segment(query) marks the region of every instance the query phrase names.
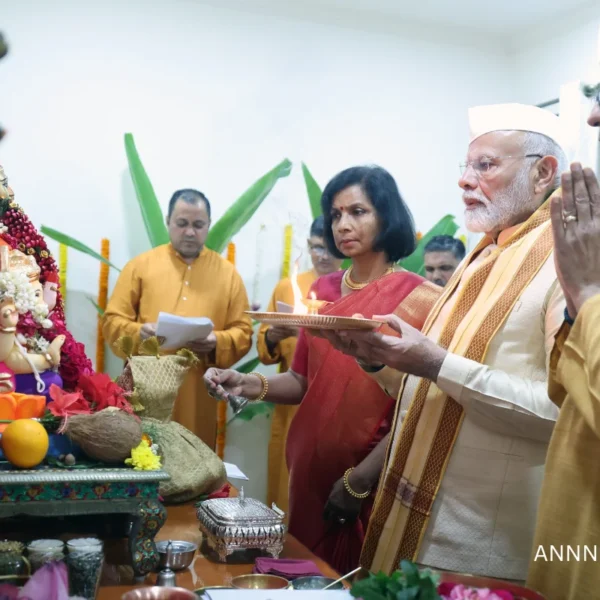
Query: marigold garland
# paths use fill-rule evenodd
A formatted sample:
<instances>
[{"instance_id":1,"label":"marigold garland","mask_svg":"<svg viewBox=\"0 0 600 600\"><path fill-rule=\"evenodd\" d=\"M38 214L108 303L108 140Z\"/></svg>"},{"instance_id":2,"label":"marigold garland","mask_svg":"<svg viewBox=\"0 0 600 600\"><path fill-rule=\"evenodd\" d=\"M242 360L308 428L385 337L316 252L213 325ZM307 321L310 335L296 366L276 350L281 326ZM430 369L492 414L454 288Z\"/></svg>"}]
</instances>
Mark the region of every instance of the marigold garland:
<instances>
[{"instance_id":1,"label":"marigold garland","mask_svg":"<svg viewBox=\"0 0 600 600\"><path fill-rule=\"evenodd\" d=\"M420 231L416 233L416 240L419 241L423 238L423 236L422 231L421 233Z\"/></svg>"},{"instance_id":2,"label":"marigold garland","mask_svg":"<svg viewBox=\"0 0 600 600\"><path fill-rule=\"evenodd\" d=\"M63 304L63 309L66 308L67 284L67 273L68 253L68 249L66 245L61 243L59 246L59 278L60 288Z\"/></svg>"},{"instance_id":3,"label":"marigold garland","mask_svg":"<svg viewBox=\"0 0 600 600\"><path fill-rule=\"evenodd\" d=\"M216 455L223 460L226 440L227 402L221 401L217 403L217 425L216 448ZM235 266L236 252L236 248L234 243L230 242L227 247L227 260Z\"/></svg>"},{"instance_id":4,"label":"marigold garland","mask_svg":"<svg viewBox=\"0 0 600 600\"><path fill-rule=\"evenodd\" d=\"M101 261L100 267L98 298L98 305L103 314L106 309L108 297L109 265ZM105 362L105 342L102 330L102 315L99 314L97 321L97 334L96 361L95 370L98 372L104 372ZM110 258L110 241L104 237L101 242L101 256L108 261Z\"/></svg>"},{"instance_id":5,"label":"marigold garland","mask_svg":"<svg viewBox=\"0 0 600 600\"><path fill-rule=\"evenodd\" d=\"M290 271L292 250L293 234L293 228L291 224L287 224L284 229L284 242L283 259L281 273L281 279L289 278Z\"/></svg>"}]
</instances>

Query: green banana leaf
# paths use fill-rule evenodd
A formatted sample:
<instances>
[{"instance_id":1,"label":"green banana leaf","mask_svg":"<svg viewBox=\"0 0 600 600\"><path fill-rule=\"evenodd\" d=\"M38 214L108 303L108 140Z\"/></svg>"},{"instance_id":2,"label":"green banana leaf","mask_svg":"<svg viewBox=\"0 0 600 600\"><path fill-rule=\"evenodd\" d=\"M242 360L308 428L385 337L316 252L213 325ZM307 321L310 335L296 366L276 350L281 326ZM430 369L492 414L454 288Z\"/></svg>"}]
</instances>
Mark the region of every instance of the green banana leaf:
<instances>
[{"instance_id":1,"label":"green banana leaf","mask_svg":"<svg viewBox=\"0 0 600 600\"><path fill-rule=\"evenodd\" d=\"M169 237L165 222L165 218L149 178L140 159L131 133L126 133L124 137L125 149L129 164L129 169L150 243L153 248L165 244L169 242Z\"/></svg>"},{"instance_id":2,"label":"green banana leaf","mask_svg":"<svg viewBox=\"0 0 600 600\"><path fill-rule=\"evenodd\" d=\"M243 421L248 422L255 418L256 416L263 415L270 417L274 407L273 403L263 402L257 402L253 403L249 403L243 410L230 420L230 424L233 421L238 419Z\"/></svg>"},{"instance_id":3,"label":"green banana leaf","mask_svg":"<svg viewBox=\"0 0 600 600\"><path fill-rule=\"evenodd\" d=\"M320 216L322 213L321 201L322 191L306 165L303 161L302 164L302 168L306 189L308 196L313 220Z\"/></svg>"},{"instance_id":4,"label":"green banana leaf","mask_svg":"<svg viewBox=\"0 0 600 600\"><path fill-rule=\"evenodd\" d=\"M255 370L260 363L258 356L254 358L249 360L244 363L235 369L236 370L241 373L248 374Z\"/></svg>"},{"instance_id":5,"label":"green banana leaf","mask_svg":"<svg viewBox=\"0 0 600 600\"><path fill-rule=\"evenodd\" d=\"M100 254L81 242L74 238L49 227L42 225L40 229L41 233L60 243L89 255L117 270L120 271L116 266L106 259Z\"/></svg>"},{"instance_id":6,"label":"green banana leaf","mask_svg":"<svg viewBox=\"0 0 600 600\"><path fill-rule=\"evenodd\" d=\"M427 243L434 237L440 235L447 235L454 236L459 228L455 221L455 217L451 215L446 215L429 231L419 240L416 250L408 257L401 260L398 264L406 270L423 276L425 272L423 256L423 250Z\"/></svg>"},{"instance_id":7,"label":"green banana leaf","mask_svg":"<svg viewBox=\"0 0 600 600\"><path fill-rule=\"evenodd\" d=\"M293 165L288 159L284 160L257 181L233 203L221 218L211 226L205 243L208 248L220 254L224 251L230 241L248 221L274 187L279 179L289 175Z\"/></svg>"},{"instance_id":8,"label":"green banana leaf","mask_svg":"<svg viewBox=\"0 0 600 600\"><path fill-rule=\"evenodd\" d=\"M87 296L88 300L92 303L98 313L98 314L101 318L104 314L104 311L95 300L91 296Z\"/></svg>"}]
</instances>

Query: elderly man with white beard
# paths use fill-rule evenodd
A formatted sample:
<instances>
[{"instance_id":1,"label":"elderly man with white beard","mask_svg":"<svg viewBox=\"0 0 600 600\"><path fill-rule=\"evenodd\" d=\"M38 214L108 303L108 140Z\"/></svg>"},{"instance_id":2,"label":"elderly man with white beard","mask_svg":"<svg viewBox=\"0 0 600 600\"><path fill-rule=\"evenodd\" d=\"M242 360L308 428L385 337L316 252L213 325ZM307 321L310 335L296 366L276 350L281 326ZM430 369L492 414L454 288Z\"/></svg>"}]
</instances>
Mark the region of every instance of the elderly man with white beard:
<instances>
[{"instance_id":1,"label":"elderly man with white beard","mask_svg":"<svg viewBox=\"0 0 600 600\"><path fill-rule=\"evenodd\" d=\"M471 140L459 184L463 191L467 229L487 234L454 273L420 333L393 315L379 317L394 331L321 333L341 351L356 357L364 370L372 374L390 395L398 397L397 411L377 496L361 557L361 565L373 571L392 572L404 558L424 566L519 581L526 578L547 448L558 412L547 393L548 360L556 333L563 322L565 302L555 271L548 196L558 187L561 172L567 167L560 121L554 114L532 106L513 104L478 107L469 111Z\"/></svg>"}]
</instances>

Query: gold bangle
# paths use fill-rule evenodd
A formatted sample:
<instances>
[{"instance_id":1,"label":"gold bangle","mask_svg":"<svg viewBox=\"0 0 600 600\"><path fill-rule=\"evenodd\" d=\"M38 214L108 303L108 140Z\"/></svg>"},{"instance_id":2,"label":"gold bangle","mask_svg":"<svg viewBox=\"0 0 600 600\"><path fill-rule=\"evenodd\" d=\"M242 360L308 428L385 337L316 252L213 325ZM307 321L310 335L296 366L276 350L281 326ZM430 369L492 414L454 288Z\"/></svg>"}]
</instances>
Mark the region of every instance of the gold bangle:
<instances>
[{"instance_id":1,"label":"gold bangle","mask_svg":"<svg viewBox=\"0 0 600 600\"><path fill-rule=\"evenodd\" d=\"M261 401L267 396L269 386L267 378L263 374L256 372L252 372L247 375L251 376L253 375L257 377L261 380L263 388L261 394L256 398L252 401Z\"/></svg>"},{"instance_id":2,"label":"gold bangle","mask_svg":"<svg viewBox=\"0 0 600 600\"><path fill-rule=\"evenodd\" d=\"M366 498L368 498L371 493L371 490L367 490L367 491L361 494L355 491L350 487L350 483L348 480L349 475L354 471L354 467L350 467L344 474L344 486L349 494L355 498L358 498L359 500L363 500Z\"/></svg>"}]
</instances>

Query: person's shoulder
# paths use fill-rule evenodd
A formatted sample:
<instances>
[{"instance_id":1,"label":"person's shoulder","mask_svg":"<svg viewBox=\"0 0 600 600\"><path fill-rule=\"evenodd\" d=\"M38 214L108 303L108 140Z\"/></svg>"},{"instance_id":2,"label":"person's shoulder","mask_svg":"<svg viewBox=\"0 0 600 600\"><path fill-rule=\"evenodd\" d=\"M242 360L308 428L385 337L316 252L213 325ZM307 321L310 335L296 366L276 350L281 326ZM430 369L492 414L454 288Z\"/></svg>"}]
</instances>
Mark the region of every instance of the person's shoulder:
<instances>
[{"instance_id":1,"label":"person's shoulder","mask_svg":"<svg viewBox=\"0 0 600 600\"><path fill-rule=\"evenodd\" d=\"M422 283L425 284L429 284L428 280L416 273L401 268L391 273L389 277L397 281L407 282L411 282L417 285Z\"/></svg>"},{"instance_id":2,"label":"person's shoulder","mask_svg":"<svg viewBox=\"0 0 600 600\"><path fill-rule=\"evenodd\" d=\"M316 294L317 299L331 302L335 302L341 297L342 283L345 271L340 270L318 277L310 289Z\"/></svg>"},{"instance_id":3,"label":"person's shoulder","mask_svg":"<svg viewBox=\"0 0 600 600\"><path fill-rule=\"evenodd\" d=\"M344 275L346 271L344 270L338 270L321 276L316 279L315 284L324 285L332 285L338 283L341 285Z\"/></svg>"},{"instance_id":4,"label":"person's shoulder","mask_svg":"<svg viewBox=\"0 0 600 600\"><path fill-rule=\"evenodd\" d=\"M206 247L204 247L201 253L200 258L206 265L210 265L211 268L217 269L226 275L239 276L238 272L234 264L218 253Z\"/></svg>"},{"instance_id":5,"label":"person's shoulder","mask_svg":"<svg viewBox=\"0 0 600 600\"><path fill-rule=\"evenodd\" d=\"M169 244L165 244L146 251L138 255L127 262L123 270L135 270L148 266L163 257L168 256L169 250Z\"/></svg>"}]
</instances>

